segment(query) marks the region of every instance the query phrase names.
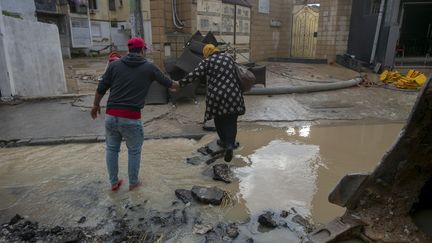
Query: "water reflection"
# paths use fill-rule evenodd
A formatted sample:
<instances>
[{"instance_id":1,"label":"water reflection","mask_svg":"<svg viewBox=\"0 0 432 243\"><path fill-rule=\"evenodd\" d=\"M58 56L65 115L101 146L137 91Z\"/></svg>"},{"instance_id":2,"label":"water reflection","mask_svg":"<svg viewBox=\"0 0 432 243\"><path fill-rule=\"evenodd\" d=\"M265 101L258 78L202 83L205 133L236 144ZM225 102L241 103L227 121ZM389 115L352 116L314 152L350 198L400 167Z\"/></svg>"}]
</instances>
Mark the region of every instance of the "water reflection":
<instances>
[{"instance_id":1,"label":"water reflection","mask_svg":"<svg viewBox=\"0 0 432 243\"><path fill-rule=\"evenodd\" d=\"M103 144L88 144L53 146L44 146L0 149L0 222L6 222L17 212L46 224L74 224L78 218L85 214L91 223L96 223L104 214L106 207L110 205L120 206L127 201L133 204L147 202L146 207L161 210L170 210L171 204L176 198L173 191L180 188L189 189L194 185L217 186L239 197L236 205L227 208L215 207L204 207L202 216L210 222L221 220L244 220L251 215L259 214L265 209L288 209L293 206L302 214L311 216L318 223L325 223L345 210L327 202L328 194L342 176L348 173L371 171L376 165L400 131L401 124L388 124L384 125L362 125L327 127L314 127L308 126L279 128L264 126L241 126L238 136L241 146L236 152L236 159L230 164L239 180L229 184L213 181L211 177L202 174L203 170L210 168L213 165L192 166L184 162L186 157L193 151L216 138L215 134L207 136L198 142L182 139L146 141L144 145L141 175L144 185L140 190L130 193L124 188L116 194L108 193ZM122 178L127 178L127 150L122 146L120 169ZM224 163L222 159L216 163Z\"/></svg>"},{"instance_id":2,"label":"water reflection","mask_svg":"<svg viewBox=\"0 0 432 243\"><path fill-rule=\"evenodd\" d=\"M312 128L308 125L309 126L302 126L299 131L299 136L303 137L307 137L305 138L309 137L311 129Z\"/></svg>"},{"instance_id":3,"label":"water reflection","mask_svg":"<svg viewBox=\"0 0 432 243\"><path fill-rule=\"evenodd\" d=\"M311 210L311 203L316 190L316 186L317 170L319 158L319 147L314 145L295 144L280 140L271 141L268 145L257 150L249 158L252 163L248 166L236 169L235 173L240 182L240 192L246 201L246 204L250 211L255 212L260 212L266 209L272 209L279 210L288 209L292 207L301 208L305 215L309 215Z\"/></svg>"},{"instance_id":4,"label":"water reflection","mask_svg":"<svg viewBox=\"0 0 432 243\"><path fill-rule=\"evenodd\" d=\"M294 127L289 127L286 131L286 133L290 136L296 135L296 131Z\"/></svg>"},{"instance_id":5,"label":"water reflection","mask_svg":"<svg viewBox=\"0 0 432 243\"><path fill-rule=\"evenodd\" d=\"M305 126L302 126L298 128L298 133L297 132L295 127L289 127L287 128L286 133L288 136L294 136L298 134L298 135L298 136L307 138L308 137L310 136L311 128L310 124Z\"/></svg>"}]
</instances>

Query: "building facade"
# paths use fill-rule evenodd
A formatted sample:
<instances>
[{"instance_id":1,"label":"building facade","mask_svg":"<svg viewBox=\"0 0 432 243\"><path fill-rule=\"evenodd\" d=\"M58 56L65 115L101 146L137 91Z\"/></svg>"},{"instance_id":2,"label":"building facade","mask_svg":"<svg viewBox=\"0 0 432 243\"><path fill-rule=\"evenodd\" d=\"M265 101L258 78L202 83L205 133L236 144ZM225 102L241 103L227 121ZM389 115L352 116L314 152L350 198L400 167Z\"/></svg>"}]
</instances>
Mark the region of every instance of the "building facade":
<instances>
[{"instance_id":1,"label":"building facade","mask_svg":"<svg viewBox=\"0 0 432 243\"><path fill-rule=\"evenodd\" d=\"M130 9L128 0L112 0L108 1L104 0L88 0L88 5L91 25L92 45L90 50L99 52L113 49L121 51L127 51L127 41L131 35L131 31L129 19Z\"/></svg>"}]
</instances>

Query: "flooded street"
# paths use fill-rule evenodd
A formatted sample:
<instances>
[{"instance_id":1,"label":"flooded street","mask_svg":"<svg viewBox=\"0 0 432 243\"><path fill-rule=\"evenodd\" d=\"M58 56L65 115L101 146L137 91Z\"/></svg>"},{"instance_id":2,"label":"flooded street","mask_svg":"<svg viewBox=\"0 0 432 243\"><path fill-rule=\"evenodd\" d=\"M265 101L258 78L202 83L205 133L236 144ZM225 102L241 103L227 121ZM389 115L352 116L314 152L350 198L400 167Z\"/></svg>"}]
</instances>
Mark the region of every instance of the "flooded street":
<instances>
[{"instance_id":1,"label":"flooded street","mask_svg":"<svg viewBox=\"0 0 432 243\"><path fill-rule=\"evenodd\" d=\"M215 181L204 172L214 165L205 165L195 166L185 163L186 158L195 150L215 139L215 135L209 135L198 141L179 139L145 141L144 145L140 175L143 185L138 191L127 192L127 182L118 193L111 193L108 186L103 144L77 144L0 149L0 222L7 222L16 212L47 225L74 225L83 215L88 219L82 226L96 226L106 218L106 209L112 206L118 214L125 214L125 205L145 204L146 208L162 211L172 210L176 197L173 191L180 188L190 189L193 185L208 186L217 186L231 194L231 201L221 206L192 206L200 209L200 218L206 223L215 224L220 221L251 222L247 228L252 236L260 242L268 242L287 238L295 240L297 236L283 228L260 234L256 221L257 216L267 209L277 212L294 208L300 214L310 219L315 223L327 223L336 216L343 214L345 210L326 201L328 194L342 176L348 173L371 171L381 159L384 153L394 141L402 128L402 124L391 124L377 125L365 124L328 127L277 127L250 125L241 127L238 136L240 148L235 152L236 156L231 163L236 180L230 184ZM120 177L127 179L127 150L123 146L120 158ZM192 237L191 232L183 232L177 239ZM137 219L143 216L129 213L128 217ZM215 163L223 163L221 158Z\"/></svg>"}]
</instances>

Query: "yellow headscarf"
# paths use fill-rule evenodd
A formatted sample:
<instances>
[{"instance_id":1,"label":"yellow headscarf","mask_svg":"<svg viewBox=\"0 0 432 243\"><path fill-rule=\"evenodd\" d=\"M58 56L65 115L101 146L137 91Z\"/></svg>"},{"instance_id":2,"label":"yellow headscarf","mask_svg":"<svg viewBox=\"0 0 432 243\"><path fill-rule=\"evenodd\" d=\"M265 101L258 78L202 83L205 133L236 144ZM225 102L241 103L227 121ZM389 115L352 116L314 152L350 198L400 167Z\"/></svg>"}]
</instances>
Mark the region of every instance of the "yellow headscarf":
<instances>
[{"instance_id":1,"label":"yellow headscarf","mask_svg":"<svg viewBox=\"0 0 432 243\"><path fill-rule=\"evenodd\" d=\"M207 58L211 55L215 53L221 51L212 44L208 44L204 46L203 50L203 54L205 58Z\"/></svg>"}]
</instances>

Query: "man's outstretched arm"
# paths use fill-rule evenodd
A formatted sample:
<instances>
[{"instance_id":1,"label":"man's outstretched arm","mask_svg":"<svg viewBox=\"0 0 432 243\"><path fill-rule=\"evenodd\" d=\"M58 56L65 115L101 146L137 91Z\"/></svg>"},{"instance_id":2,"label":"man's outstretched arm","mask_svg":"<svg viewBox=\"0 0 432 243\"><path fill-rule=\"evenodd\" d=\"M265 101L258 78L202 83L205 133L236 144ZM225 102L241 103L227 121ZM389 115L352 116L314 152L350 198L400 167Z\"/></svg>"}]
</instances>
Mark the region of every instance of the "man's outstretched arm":
<instances>
[{"instance_id":1,"label":"man's outstretched arm","mask_svg":"<svg viewBox=\"0 0 432 243\"><path fill-rule=\"evenodd\" d=\"M93 107L91 111L91 117L94 119L96 119L98 115L99 114L101 113L100 104L101 99L102 101L103 95L99 94L99 93L97 90L95 93L94 103L93 101Z\"/></svg>"}]
</instances>

